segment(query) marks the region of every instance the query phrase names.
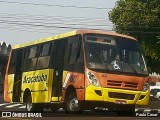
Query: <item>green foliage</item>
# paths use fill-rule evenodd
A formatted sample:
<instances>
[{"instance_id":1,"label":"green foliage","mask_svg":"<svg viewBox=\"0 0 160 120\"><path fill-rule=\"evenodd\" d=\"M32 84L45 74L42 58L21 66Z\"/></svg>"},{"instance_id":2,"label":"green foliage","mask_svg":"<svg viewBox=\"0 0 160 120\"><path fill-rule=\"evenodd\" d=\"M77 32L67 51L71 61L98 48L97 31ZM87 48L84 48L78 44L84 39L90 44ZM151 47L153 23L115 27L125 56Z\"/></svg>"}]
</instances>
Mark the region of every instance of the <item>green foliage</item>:
<instances>
[{"instance_id":1,"label":"green foliage","mask_svg":"<svg viewBox=\"0 0 160 120\"><path fill-rule=\"evenodd\" d=\"M138 39L142 48L144 51L145 56L147 60L147 64L149 69L149 72L155 72L160 73L160 0L118 0L115 6L109 13L109 18L113 23L115 26L115 31L118 33L129 35L134 37Z\"/></svg>"}]
</instances>

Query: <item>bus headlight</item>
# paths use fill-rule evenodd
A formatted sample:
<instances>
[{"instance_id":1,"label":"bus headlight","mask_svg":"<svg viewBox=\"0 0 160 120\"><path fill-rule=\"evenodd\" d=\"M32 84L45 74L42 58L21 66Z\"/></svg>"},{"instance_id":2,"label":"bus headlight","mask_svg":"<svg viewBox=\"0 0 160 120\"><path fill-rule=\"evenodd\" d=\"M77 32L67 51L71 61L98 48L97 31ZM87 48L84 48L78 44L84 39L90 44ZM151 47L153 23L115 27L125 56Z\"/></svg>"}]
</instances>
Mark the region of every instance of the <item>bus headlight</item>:
<instances>
[{"instance_id":1,"label":"bus headlight","mask_svg":"<svg viewBox=\"0 0 160 120\"><path fill-rule=\"evenodd\" d=\"M144 85L142 91L145 92L149 89L149 85L150 87L148 80Z\"/></svg>"},{"instance_id":2,"label":"bus headlight","mask_svg":"<svg viewBox=\"0 0 160 120\"><path fill-rule=\"evenodd\" d=\"M98 87L99 86L101 85L99 83L98 80L93 73L89 72L87 72L88 79L91 84Z\"/></svg>"}]
</instances>

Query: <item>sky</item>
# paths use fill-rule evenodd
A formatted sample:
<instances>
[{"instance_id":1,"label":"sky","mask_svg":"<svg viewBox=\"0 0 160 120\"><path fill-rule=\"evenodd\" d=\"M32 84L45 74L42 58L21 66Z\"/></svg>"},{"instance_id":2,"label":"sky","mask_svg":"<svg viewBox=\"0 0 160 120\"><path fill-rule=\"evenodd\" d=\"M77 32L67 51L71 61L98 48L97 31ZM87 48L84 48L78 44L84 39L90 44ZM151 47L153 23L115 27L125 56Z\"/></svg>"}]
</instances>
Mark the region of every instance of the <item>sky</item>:
<instances>
[{"instance_id":1,"label":"sky","mask_svg":"<svg viewBox=\"0 0 160 120\"><path fill-rule=\"evenodd\" d=\"M117 0L42 0L44 1L36 0L0 0L0 42L4 41L8 44L14 45L32 41L40 39L67 32L77 29L100 29L108 31L113 31L113 24L109 21L108 16L108 12L112 10L114 7Z\"/></svg>"}]
</instances>

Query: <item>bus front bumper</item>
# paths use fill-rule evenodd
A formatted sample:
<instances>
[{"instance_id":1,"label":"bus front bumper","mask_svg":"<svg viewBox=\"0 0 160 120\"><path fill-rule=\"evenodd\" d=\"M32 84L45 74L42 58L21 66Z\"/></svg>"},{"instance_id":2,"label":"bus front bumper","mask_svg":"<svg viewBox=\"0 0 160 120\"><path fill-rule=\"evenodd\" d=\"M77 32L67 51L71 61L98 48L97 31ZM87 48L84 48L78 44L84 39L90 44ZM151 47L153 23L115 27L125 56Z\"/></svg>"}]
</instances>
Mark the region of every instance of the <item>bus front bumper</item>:
<instances>
[{"instance_id":1,"label":"bus front bumper","mask_svg":"<svg viewBox=\"0 0 160 120\"><path fill-rule=\"evenodd\" d=\"M146 92L130 90L118 89L108 88L96 87L92 85L89 85L86 89L85 96L85 100L88 101L106 102L118 104L122 104L143 105L147 105L149 102L149 93L148 91Z\"/></svg>"}]
</instances>

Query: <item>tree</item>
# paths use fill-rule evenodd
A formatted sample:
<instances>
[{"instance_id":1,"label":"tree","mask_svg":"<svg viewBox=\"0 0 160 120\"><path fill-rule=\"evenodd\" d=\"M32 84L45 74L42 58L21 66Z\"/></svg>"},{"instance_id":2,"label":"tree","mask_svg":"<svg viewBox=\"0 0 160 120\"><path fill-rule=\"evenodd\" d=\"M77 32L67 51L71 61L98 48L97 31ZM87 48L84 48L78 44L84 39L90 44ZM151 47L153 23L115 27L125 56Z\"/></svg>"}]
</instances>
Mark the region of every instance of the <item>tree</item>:
<instances>
[{"instance_id":1,"label":"tree","mask_svg":"<svg viewBox=\"0 0 160 120\"><path fill-rule=\"evenodd\" d=\"M115 25L115 31L118 33L129 35L134 37L138 39L143 50L147 61L147 65L150 73L153 72L160 73L160 0L118 0L116 3L115 7L109 12L109 18L111 22Z\"/></svg>"}]
</instances>

